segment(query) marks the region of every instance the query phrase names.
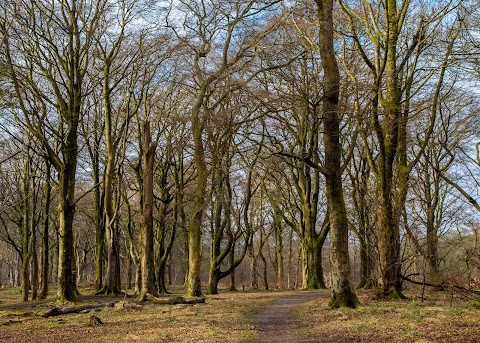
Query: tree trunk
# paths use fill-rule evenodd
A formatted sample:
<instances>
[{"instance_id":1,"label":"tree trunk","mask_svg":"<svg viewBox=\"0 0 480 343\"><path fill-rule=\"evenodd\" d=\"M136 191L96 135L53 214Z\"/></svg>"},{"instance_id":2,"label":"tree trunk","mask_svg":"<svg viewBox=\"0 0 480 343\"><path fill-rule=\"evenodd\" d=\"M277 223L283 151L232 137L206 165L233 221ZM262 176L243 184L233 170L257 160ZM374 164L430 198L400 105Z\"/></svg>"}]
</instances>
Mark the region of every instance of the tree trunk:
<instances>
[{"instance_id":1,"label":"tree trunk","mask_svg":"<svg viewBox=\"0 0 480 343\"><path fill-rule=\"evenodd\" d=\"M234 252L238 236L233 232L231 215L232 191L230 183L230 171L231 161L229 152L224 153L226 159L223 171L221 166L217 167L213 166L212 169L217 171L214 176L214 189L216 201L212 210L211 233L211 255L208 294L218 294L218 282L222 279L233 273L235 269L243 260L247 251L250 238L250 227L249 222L245 223L246 228L245 239L242 251L236 260L234 257ZM246 205L244 210L248 212L248 208L252 194L251 186L252 174L250 171L247 178L247 184L245 197ZM221 265L228 255L230 258L230 264L228 269L224 271L221 270ZM222 251L222 243L225 239L227 236L227 241L225 246Z\"/></svg>"},{"instance_id":2,"label":"tree trunk","mask_svg":"<svg viewBox=\"0 0 480 343\"><path fill-rule=\"evenodd\" d=\"M126 262L127 275L126 284L126 289L128 290L132 289L132 259L129 253L125 256Z\"/></svg>"},{"instance_id":3,"label":"tree trunk","mask_svg":"<svg viewBox=\"0 0 480 343\"><path fill-rule=\"evenodd\" d=\"M33 204L31 224L31 240L30 244L31 264L31 280L32 296L32 300L36 300L38 297L38 291L39 287L38 283L39 271L38 259L36 245L36 234L35 229L36 225L35 218L35 205Z\"/></svg>"},{"instance_id":4,"label":"tree trunk","mask_svg":"<svg viewBox=\"0 0 480 343\"><path fill-rule=\"evenodd\" d=\"M127 216L128 220L127 224L128 242L128 250L130 258L133 263L135 270L135 294L140 294L141 286L141 260L137 249L134 241L133 232L133 226L131 208L128 198L125 191L124 193L125 201L127 208ZM143 195L140 196L143 198ZM141 202L143 203L143 199Z\"/></svg>"},{"instance_id":5,"label":"tree trunk","mask_svg":"<svg viewBox=\"0 0 480 343\"><path fill-rule=\"evenodd\" d=\"M59 182L59 191L60 195L58 208L59 216L59 233L58 242L59 246L58 253L58 275L57 300L61 302L71 301L75 301L77 297L76 280L72 266L74 262L74 249L73 224L75 209L74 195L75 183L76 157L76 137L72 153L75 157L71 156L67 157L67 161L64 170L59 172L60 177Z\"/></svg>"},{"instance_id":6,"label":"tree trunk","mask_svg":"<svg viewBox=\"0 0 480 343\"><path fill-rule=\"evenodd\" d=\"M304 231L311 234L306 234L302 240L301 244L302 248L301 250L302 254L302 276L303 284L302 289L322 289L326 288L323 278L322 258L321 253L323 241L318 240L316 236L317 234L311 231L311 227Z\"/></svg>"},{"instance_id":7,"label":"tree trunk","mask_svg":"<svg viewBox=\"0 0 480 343\"><path fill-rule=\"evenodd\" d=\"M44 206L42 215L43 219L42 246L41 273L41 288L39 298L44 299L47 297L49 285L49 215L51 199L51 165L47 158L45 160L45 190L44 188L45 195Z\"/></svg>"},{"instance_id":8,"label":"tree trunk","mask_svg":"<svg viewBox=\"0 0 480 343\"><path fill-rule=\"evenodd\" d=\"M284 289L284 264L283 243L283 239L282 235L283 231L281 225L281 218L278 214L275 218L277 218L276 223L274 218L275 230L274 228L275 240L275 252L277 264L276 269L276 278L277 282L275 287L280 290Z\"/></svg>"},{"instance_id":9,"label":"tree trunk","mask_svg":"<svg viewBox=\"0 0 480 343\"><path fill-rule=\"evenodd\" d=\"M290 230L289 239L289 249L287 265L287 288L288 290L292 289L293 284L292 279L293 267L292 269L293 263L292 265L293 253L293 233L294 233L293 229Z\"/></svg>"},{"instance_id":10,"label":"tree trunk","mask_svg":"<svg viewBox=\"0 0 480 343\"><path fill-rule=\"evenodd\" d=\"M105 234L107 246L107 267L105 285L98 293L113 294L121 294L120 275L119 237L118 228L116 224L117 220L117 212L114 208L114 191L113 187L115 166L116 166L116 151L117 147L115 146L112 122L112 111L110 97L112 91L109 85L110 69L110 65L111 61L107 59L105 65L103 72L103 91L104 105L105 127L105 139L107 154L107 162L104 177L104 198L105 220Z\"/></svg>"},{"instance_id":11,"label":"tree trunk","mask_svg":"<svg viewBox=\"0 0 480 343\"><path fill-rule=\"evenodd\" d=\"M120 265L119 236L117 223L109 220L109 216L107 214L105 227L106 229L107 255L107 265L105 283L103 287L97 294L121 294L120 273Z\"/></svg>"},{"instance_id":12,"label":"tree trunk","mask_svg":"<svg viewBox=\"0 0 480 343\"><path fill-rule=\"evenodd\" d=\"M172 234L170 237L170 241L165 248L165 221L160 219L159 227L163 227L163 229L159 228L158 230L160 231L159 248L157 256L156 277L156 283L157 289L159 294L167 294L168 292L166 285L166 275L167 263L173 244L175 232L172 227ZM164 217L168 213L165 208Z\"/></svg>"},{"instance_id":13,"label":"tree trunk","mask_svg":"<svg viewBox=\"0 0 480 343\"><path fill-rule=\"evenodd\" d=\"M427 221L426 225L427 235L427 257L427 269L426 271L427 275L427 279L429 283L434 283L438 280L439 272L438 246L438 235L437 228L435 224L434 208L430 208L427 214Z\"/></svg>"},{"instance_id":14,"label":"tree trunk","mask_svg":"<svg viewBox=\"0 0 480 343\"><path fill-rule=\"evenodd\" d=\"M383 139L378 159L377 176L377 213L378 243L380 261L379 284L386 296L403 297L401 290L401 268L400 245L399 217L395 210L395 206L393 197L394 189L394 177L393 172L399 141L399 129L402 124L399 122L401 111L401 92L397 64L397 59L398 23L399 17L396 0L388 0L386 8L387 22L387 41L386 64L385 70L386 74L386 89L384 103L385 112L383 130ZM405 184L399 184L397 188L406 188ZM400 177L398 182L406 181Z\"/></svg>"},{"instance_id":15,"label":"tree trunk","mask_svg":"<svg viewBox=\"0 0 480 343\"><path fill-rule=\"evenodd\" d=\"M262 278L264 285L265 290L269 290L268 276L267 261L262 251L262 249L259 249L259 253L258 254L263 263L262 274Z\"/></svg>"},{"instance_id":16,"label":"tree trunk","mask_svg":"<svg viewBox=\"0 0 480 343\"><path fill-rule=\"evenodd\" d=\"M229 291L236 291L235 280L235 270L233 270L230 274ZM229 263L230 267L234 265L235 261L235 250L236 249L232 248L229 253Z\"/></svg>"},{"instance_id":17,"label":"tree trunk","mask_svg":"<svg viewBox=\"0 0 480 343\"><path fill-rule=\"evenodd\" d=\"M201 231L203 216L206 204L205 196L207 187L207 167L205 159L205 154L202 135L204 130L204 121L200 117L200 113L206 92L206 84L202 84L202 87L199 93L194 107L192 110L192 130L194 150L194 158L197 174L195 190L193 201L193 211L190 218L188 235L189 249L189 270L186 285L186 297L197 297L202 295L200 275L201 257Z\"/></svg>"},{"instance_id":18,"label":"tree trunk","mask_svg":"<svg viewBox=\"0 0 480 343\"><path fill-rule=\"evenodd\" d=\"M252 239L249 244L249 248L250 268L250 284L249 289L252 290L257 290L258 288L258 255L255 254L254 248L253 239Z\"/></svg>"},{"instance_id":19,"label":"tree trunk","mask_svg":"<svg viewBox=\"0 0 480 343\"><path fill-rule=\"evenodd\" d=\"M103 276L104 254L104 245L105 229L103 198L102 193L100 190L99 165L98 158L99 160L98 152L94 152L97 161L93 167L94 181L96 185L94 192L95 210L95 287L96 291L100 291L103 287Z\"/></svg>"},{"instance_id":20,"label":"tree trunk","mask_svg":"<svg viewBox=\"0 0 480 343\"><path fill-rule=\"evenodd\" d=\"M179 223L182 230L182 236L183 240L182 243L184 259L184 268L183 283L186 287L186 282L188 277L189 263L188 250L189 252L188 231L185 209L184 202L184 171L183 160L184 158L182 149L180 149L179 156L177 157L178 163L175 169L175 184L176 188L175 193L175 208L178 214Z\"/></svg>"},{"instance_id":21,"label":"tree trunk","mask_svg":"<svg viewBox=\"0 0 480 343\"><path fill-rule=\"evenodd\" d=\"M156 147L156 143L152 142L150 130L150 122L145 120L144 124L143 143L144 148L143 161L143 208L141 220L142 242L142 258L141 256L142 275L141 292L140 290L139 300L145 300L147 293L153 294L157 294L155 287L154 244L153 209L153 196L154 192L153 188L154 166Z\"/></svg>"},{"instance_id":22,"label":"tree trunk","mask_svg":"<svg viewBox=\"0 0 480 343\"><path fill-rule=\"evenodd\" d=\"M437 211L442 211L441 205L443 206L440 193L441 186L440 181L441 180L440 176L429 167L430 161L435 161L432 163L436 163L435 169L440 169L438 165L439 160L438 155L433 158L432 153L436 153L427 149L424 155L428 160L423 167L423 174L425 179L424 184L424 195L426 206L426 220L425 224L426 230L426 252L423 257L426 258L426 278L428 282L434 284L438 282L439 272L438 245L438 231L439 225L436 218Z\"/></svg>"},{"instance_id":23,"label":"tree trunk","mask_svg":"<svg viewBox=\"0 0 480 343\"><path fill-rule=\"evenodd\" d=\"M172 255L170 254L168 255L167 264L167 268L166 272L167 284L168 286L172 286L173 282L172 273Z\"/></svg>"},{"instance_id":24,"label":"tree trunk","mask_svg":"<svg viewBox=\"0 0 480 343\"><path fill-rule=\"evenodd\" d=\"M30 180L31 176L30 169L30 152L28 149L25 164L23 180L23 200L22 207L21 230L21 246L22 256L21 275L22 285L21 289L23 302L27 302L29 298L30 281L29 262L31 256L30 251L30 237L31 233L30 228L30 218L33 214L30 207Z\"/></svg>"},{"instance_id":25,"label":"tree trunk","mask_svg":"<svg viewBox=\"0 0 480 343\"><path fill-rule=\"evenodd\" d=\"M39 270L37 250L36 241L36 228L38 223L36 219L37 207L39 185L38 184L35 176L32 176L32 185L33 183L32 195L31 214L29 223L30 237L29 245L30 263L31 272L30 279L31 286L32 292L32 300L36 300L38 297L39 280L38 279Z\"/></svg>"},{"instance_id":26,"label":"tree trunk","mask_svg":"<svg viewBox=\"0 0 480 343\"><path fill-rule=\"evenodd\" d=\"M157 186L159 194L159 198L162 199L159 210L159 218L157 222L156 239L157 244L156 261L156 285L159 294L167 294L166 279L167 263L171 254L176 234L176 224L178 220L178 203L174 203L173 214L173 221L175 224L170 227L169 235L167 237L167 218L169 211L170 204L174 200L174 196L170 193L169 178L169 170L172 163L170 150L172 145L168 142L165 154L165 162L160 165L157 169L161 176L157 178Z\"/></svg>"},{"instance_id":27,"label":"tree trunk","mask_svg":"<svg viewBox=\"0 0 480 343\"><path fill-rule=\"evenodd\" d=\"M319 37L320 45L320 53L324 70L324 96L323 105L324 133L323 138L325 150L326 186L326 194L329 217L330 235L330 253L331 265L332 297L329 305L334 308L341 307L356 307L358 301L350 283L350 272L348 246L348 224L345 204L343 196L341 159L342 149L340 142L340 122L338 112L338 105L340 81L340 76L335 54L333 42L333 20L332 16L333 0L317 0L320 33Z\"/></svg>"}]
</instances>

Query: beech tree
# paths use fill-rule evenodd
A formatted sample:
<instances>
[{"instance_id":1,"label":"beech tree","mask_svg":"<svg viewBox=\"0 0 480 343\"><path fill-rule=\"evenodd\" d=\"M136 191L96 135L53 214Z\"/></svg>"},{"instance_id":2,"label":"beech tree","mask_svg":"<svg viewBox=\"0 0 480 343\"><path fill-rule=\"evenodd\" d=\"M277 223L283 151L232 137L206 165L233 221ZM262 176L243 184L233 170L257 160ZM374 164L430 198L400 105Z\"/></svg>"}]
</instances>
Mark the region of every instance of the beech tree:
<instances>
[{"instance_id":1,"label":"beech tree","mask_svg":"<svg viewBox=\"0 0 480 343\"><path fill-rule=\"evenodd\" d=\"M130 107L125 102L131 101L129 80L125 80L131 71L131 66L137 57L140 50L137 46L128 43L129 35L129 25L134 16L132 4L123 1L118 4L119 8L115 13L105 12L102 20L102 30L98 32L96 48L98 51L102 86L103 112L105 120L105 142L107 153L107 159L103 181L104 187L105 233L107 245L107 266L105 284L97 293L116 294L121 293L120 278L120 248L118 226L116 222L120 208L121 200L120 195L114 202L114 184L115 178L119 183L118 176L119 166L122 162L122 149L126 150L125 138L130 120L134 114L121 109ZM119 22L119 27L115 28L113 34L109 22ZM131 49L136 53L125 54L123 49ZM121 194L120 185L116 185L116 194ZM114 100L124 97L125 101Z\"/></svg>"},{"instance_id":2,"label":"beech tree","mask_svg":"<svg viewBox=\"0 0 480 343\"><path fill-rule=\"evenodd\" d=\"M273 25L264 20L258 20L261 13L268 18L267 10L273 7L277 2L235 1L227 3L218 3L207 0L199 1L181 1L176 10L181 13L181 20L176 12L175 17L169 18L169 25L174 31L180 41L184 42L186 51L193 60L190 64L193 81L192 85L194 102L191 111L191 125L196 173L197 173L193 209L189 224L189 271L186 295L191 296L201 296L200 271L201 231L205 209L209 202L206 196L209 171L207 167L204 134L207 122L211 118L227 96L237 89L240 89L257 75L259 71L244 75L238 73L252 65L258 52L256 49L264 37L273 29ZM233 74L238 75L238 81L226 87L217 87Z\"/></svg>"},{"instance_id":3,"label":"beech tree","mask_svg":"<svg viewBox=\"0 0 480 343\"><path fill-rule=\"evenodd\" d=\"M77 292L72 264L74 259L73 248L73 219L76 205L75 188L78 147L78 128L86 94L85 79L91 57L91 49L95 32L106 1L75 0L68 3L47 2L13 3L4 6L4 16L0 28L7 58L7 65L22 115L22 120L32 135L46 150L49 160L58 173L59 179L59 255L57 296L59 301L76 300ZM54 134L59 137L60 145L58 149L52 146L49 138L53 128L48 120L55 115L57 124ZM7 21L6 18L15 18L15 21Z\"/></svg>"},{"instance_id":4,"label":"beech tree","mask_svg":"<svg viewBox=\"0 0 480 343\"><path fill-rule=\"evenodd\" d=\"M402 297L402 281L439 285L443 276L442 263L451 257L442 245L459 237L447 231L457 227L465 242L478 233L474 224L451 213L466 202L466 212L473 217L480 208L476 195L480 157L478 138L478 95L467 88L478 81L478 10L475 1L362 0L358 1L311 0L300 2L269 0L186 0L159 2L137 0L1 1L0 11L0 249L4 248L10 284L22 283L23 299L36 295L39 270L42 299L48 295L48 278L57 279L57 300L72 301L78 295L76 283L94 282L98 294L120 294L124 280L130 289L135 272L135 292L141 301L163 302L156 295L167 292L171 280L185 281L187 302L203 301L201 282L208 280L208 293L217 293L224 285L233 290L239 282L250 288L332 288L331 307L356 306L358 302L352 284L352 269L361 287L379 286L382 296ZM469 278L474 243L461 251ZM41 269L36 260L41 238ZM360 260L350 258L351 251L359 252ZM355 234L349 247L349 230Z\"/></svg>"},{"instance_id":5,"label":"beech tree","mask_svg":"<svg viewBox=\"0 0 480 343\"><path fill-rule=\"evenodd\" d=\"M340 74L336 60L334 48L333 25L333 0L317 0L318 12L318 18L320 26L319 47L324 73L323 83L324 87L323 116L325 159L325 168L323 172L326 180L326 194L328 210L328 219L330 227L330 251L332 287L332 297L329 303L331 307L356 307L358 301L351 285L348 246L348 224L345 203L343 196L342 178L343 166L341 165L342 149L340 142L340 120L338 110L338 104L340 84Z\"/></svg>"},{"instance_id":6,"label":"beech tree","mask_svg":"<svg viewBox=\"0 0 480 343\"><path fill-rule=\"evenodd\" d=\"M86 147L90 161L90 165L92 176L92 180L94 184L93 193L93 221L95 229L95 289L98 291L103 288L104 251L104 238L105 234L104 225L104 183L100 180L103 175L101 160L101 148L104 136L104 128L105 122L102 114L103 112L101 102L98 98L100 91L92 93L88 99L91 104L91 110L86 112L81 123L81 133L84 138Z\"/></svg>"},{"instance_id":7,"label":"beech tree","mask_svg":"<svg viewBox=\"0 0 480 343\"><path fill-rule=\"evenodd\" d=\"M406 0L399 3L394 0L382 2L366 2L352 8L346 0L339 3L349 23L350 32L348 36L352 38L358 53L370 70L372 79L370 103L370 120L362 124L360 131L365 145L369 147L367 154L368 160L376 178L376 198L377 202L376 225L378 234L379 264L379 284L385 295L403 297L401 290L401 278L400 235L401 219L408 190L408 181L412 170L420 158L433 132L437 111L432 111L426 120L426 125L420 127L423 131L418 133L422 140L418 148L409 156L407 134L408 123L413 115L410 106L414 98L433 76L440 74L439 79L443 80L450 47L446 49L447 55L432 72L426 74L424 82L416 83L421 66L426 62L423 57L432 45L436 32L442 29L441 22L456 5L449 1L439 3L432 14L417 10L417 25L413 26L414 14L410 15L416 3ZM369 145L365 127L371 127L373 131L376 147ZM439 81L436 93L442 88ZM455 33L451 37L450 41L454 41Z\"/></svg>"},{"instance_id":8,"label":"beech tree","mask_svg":"<svg viewBox=\"0 0 480 343\"><path fill-rule=\"evenodd\" d=\"M45 299L47 296L49 288L49 272L51 267L49 263L49 250L50 218L50 207L52 199L52 185L51 164L47 157L43 156L45 168L44 177L44 201L42 213L42 232L41 265L41 285L39 299Z\"/></svg>"}]
</instances>

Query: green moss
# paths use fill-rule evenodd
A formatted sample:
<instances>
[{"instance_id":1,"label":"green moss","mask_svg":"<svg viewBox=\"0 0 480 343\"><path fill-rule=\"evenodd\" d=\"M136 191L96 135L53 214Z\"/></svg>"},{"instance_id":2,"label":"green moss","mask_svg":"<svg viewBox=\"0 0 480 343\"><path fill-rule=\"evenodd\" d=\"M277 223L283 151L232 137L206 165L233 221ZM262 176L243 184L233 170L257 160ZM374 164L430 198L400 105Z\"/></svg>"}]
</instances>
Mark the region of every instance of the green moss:
<instances>
[{"instance_id":1,"label":"green moss","mask_svg":"<svg viewBox=\"0 0 480 343\"><path fill-rule=\"evenodd\" d=\"M469 306L475 309L480 309L480 301L473 301L469 303Z\"/></svg>"},{"instance_id":2,"label":"green moss","mask_svg":"<svg viewBox=\"0 0 480 343\"><path fill-rule=\"evenodd\" d=\"M338 292L332 291L332 296L329 302L329 307L333 309L344 307L352 308L356 308L360 305L361 305L355 293L350 290L352 289L346 289L342 292Z\"/></svg>"}]
</instances>

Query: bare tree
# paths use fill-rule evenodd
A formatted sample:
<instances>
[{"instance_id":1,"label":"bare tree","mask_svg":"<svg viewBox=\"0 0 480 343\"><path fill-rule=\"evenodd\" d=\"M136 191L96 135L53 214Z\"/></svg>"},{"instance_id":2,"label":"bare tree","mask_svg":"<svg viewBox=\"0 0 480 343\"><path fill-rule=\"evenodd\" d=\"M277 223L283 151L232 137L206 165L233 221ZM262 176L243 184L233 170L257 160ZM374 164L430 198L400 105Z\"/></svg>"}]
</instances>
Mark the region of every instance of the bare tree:
<instances>
[{"instance_id":1,"label":"bare tree","mask_svg":"<svg viewBox=\"0 0 480 343\"><path fill-rule=\"evenodd\" d=\"M85 79L91 55L91 49L93 38L105 1L74 0L68 3L47 2L13 3L4 7L4 18L0 27L6 52L9 76L12 81L26 127L46 150L49 159L59 176L59 254L57 298L62 302L76 299L77 292L72 264L74 259L73 248L73 219L75 211L75 188L78 147L78 128L85 96ZM60 138L60 147L56 150L49 139L50 133ZM56 113L57 126L53 133L50 118ZM14 19L7 22L7 18Z\"/></svg>"},{"instance_id":2,"label":"bare tree","mask_svg":"<svg viewBox=\"0 0 480 343\"><path fill-rule=\"evenodd\" d=\"M276 2L248 1L218 2L207 0L200 1L181 1L176 10L174 17L169 18L169 24L177 35L178 39L184 43L188 52L193 58L191 65L191 71L194 81L192 85L194 101L191 111L191 125L194 153L194 159L197 174L192 216L190 216L189 231L189 274L187 280L187 295L192 296L201 295L200 271L201 255L201 231L204 213L209 201L206 196L207 192L208 171L205 152L205 144L204 135L206 124L227 96L233 91L240 88L254 78L256 74L238 75L239 79L232 85L226 87L218 87L226 78L251 66L255 59L257 53L256 49L262 40L272 29L272 24L256 21L256 16L265 10L264 15L268 17L266 10L274 6ZM181 20L177 12L181 13Z\"/></svg>"},{"instance_id":3,"label":"bare tree","mask_svg":"<svg viewBox=\"0 0 480 343\"><path fill-rule=\"evenodd\" d=\"M376 224L378 233L379 265L379 284L385 295L403 297L401 290L401 278L400 233L401 219L408 190L408 182L411 171L420 158L432 134L437 114L436 110L430 112L426 117L425 124L418 127L418 135L422 140L418 148L409 156L408 141L408 124L414 115L410 106L421 89L431 86L426 82L435 75L439 78L434 96L438 98L452 44L443 47L447 57L439 61L436 67L424 75L424 82L417 82L422 65L428 61L422 57L435 45L435 34L443 29L449 38L449 42L454 42L457 35L455 28L445 28L440 25L442 20L457 6L450 1L441 2L428 14L419 9L416 13L418 18L416 26L413 25L415 3L408 0L398 3L394 0L367 2L351 7L344 0L339 3L349 22L350 31L347 35L353 39L357 53L361 56L371 73L370 120L362 123L360 129L364 145L368 147L367 155L370 166L376 177L376 194L377 204ZM366 128L372 127L375 146L369 145Z\"/></svg>"}]
</instances>

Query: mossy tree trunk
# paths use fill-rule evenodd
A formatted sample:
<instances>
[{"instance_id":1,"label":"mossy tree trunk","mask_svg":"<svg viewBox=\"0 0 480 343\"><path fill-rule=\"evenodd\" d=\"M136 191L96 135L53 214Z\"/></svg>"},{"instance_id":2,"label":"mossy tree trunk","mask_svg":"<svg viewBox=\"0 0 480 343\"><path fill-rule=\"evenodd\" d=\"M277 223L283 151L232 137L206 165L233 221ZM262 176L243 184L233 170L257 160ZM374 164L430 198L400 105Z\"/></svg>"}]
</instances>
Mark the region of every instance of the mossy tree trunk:
<instances>
[{"instance_id":1,"label":"mossy tree trunk","mask_svg":"<svg viewBox=\"0 0 480 343\"><path fill-rule=\"evenodd\" d=\"M333 0L316 0L318 17L320 29L319 41L320 53L324 70L323 83L324 87L323 114L325 161L326 194L329 218L330 234L330 251L332 290L332 297L329 305L334 308L341 307L356 307L358 301L351 285L348 246L348 223L342 185L342 168L341 164L342 148L340 141L340 124L338 104L340 84L340 75L334 49L332 9L333 11Z\"/></svg>"},{"instance_id":2,"label":"mossy tree trunk","mask_svg":"<svg viewBox=\"0 0 480 343\"><path fill-rule=\"evenodd\" d=\"M78 148L78 126L82 116L85 93L83 88L86 73L90 65L91 47L106 1L98 2L94 8L87 6L83 0L75 0L55 5L48 3L27 2L20 4L21 8L15 8L14 16L23 21L23 27L29 28L13 38L18 40L15 54L31 65L35 65L39 70L35 77L31 74L26 75L22 72L21 80L17 74L19 69L13 60L10 45L9 27L0 26L5 50L6 62L25 124L32 135L46 151L48 158L58 174L58 206L59 226L58 235L59 239L57 299L62 302L76 300L77 292L72 264L75 258L73 248L73 222L75 211L75 188ZM56 109L57 118L52 120L59 122L58 129L53 133L43 119L53 114L50 108ZM32 93L29 101L35 101L34 111L25 103L23 93L29 89ZM50 139L52 136L57 137L53 145Z\"/></svg>"},{"instance_id":3,"label":"mossy tree trunk","mask_svg":"<svg viewBox=\"0 0 480 343\"><path fill-rule=\"evenodd\" d=\"M322 249L328 233L329 226L322 225L321 231L317 233L317 222L320 181L319 171L314 168L309 167L306 163L301 162L301 167L299 173L299 182L298 189L300 197L300 206L301 214L300 227L298 228L302 251L302 271L303 289L322 289L326 288L323 275L322 256ZM308 139L314 142L311 146L312 151L308 152L313 156L317 156L318 146L318 137ZM312 125L311 135L318 136L318 118L316 118L316 113L313 113L314 119ZM314 160L318 161L318 157L314 157ZM303 124L309 125L307 122ZM317 127L317 132L314 128Z\"/></svg>"},{"instance_id":4,"label":"mossy tree trunk","mask_svg":"<svg viewBox=\"0 0 480 343\"><path fill-rule=\"evenodd\" d=\"M77 293L75 273L73 266L75 257L74 250L73 222L75 210L75 175L76 171L77 139L76 135L69 134L70 138L67 142L64 152L67 156L65 165L59 170L59 203L58 207L59 217L59 228L58 273L57 298L60 302L73 301L77 299ZM70 154L75 156L69 156Z\"/></svg>"},{"instance_id":5,"label":"mossy tree trunk","mask_svg":"<svg viewBox=\"0 0 480 343\"><path fill-rule=\"evenodd\" d=\"M394 215L394 206L392 194L392 188L394 184L394 175L393 171L398 144L399 132L399 121L401 113L401 95L399 87L399 78L397 64L398 19L397 4L395 0L388 0L386 8L387 24L387 33L386 82L386 90L384 102L385 113L383 129L383 138L378 164L377 180L376 187L378 205L377 210L377 223L379 243L380 270L379 281L380 285L386 294L390 293L401 294L401 285L400 234L397 222Z\"/></svg>"},{"instance_id":6,"label":"mossy tree trunk","mask_svg":"<svg viewBox=\"0 0 480 343\"><path fill-rule=\"evenodd\" d=\"M379 265L379 284L385 296L403 297L401 290L400 226L405 206L411 170L418 162L428 144L435 127L438 106L446 69L449 64L449 57L458 33L453 27L448 31L444 57L437 69L440 74L426 74L426 80L435 76L436 88L433 95L430 115L426 128L422 134L417 134L419 148L414 151L407 151L409 122L411 115L410 102L419 89L415 89L418 75L422 70L420 61L429 38L437 28L443 27L440 23L450 12L452 4L430 13L419 11L418 27L413 30L405 29L405 23L409 10L414 3L408 0L401 1L387 0L384 7L379 9L384 16L385 28L383 33L376 18L366 16L361 19L367 27L374 28L369 35L375 49L374 59L370 59L369 54L364 48L363 41L358 37L354 22L354 10L342 1L340 4L347 15L352 29L352 37L366 64L371 70L373 77L371 117L378 151L377 156L373 156L373 149L367 154L370 165L376 176L376 195L377 199L376 222L378 235ZM377 110L379 104L384 108L384 115ZM401 43L403 56L399 54L397 48ZM368 146L365 133L363 133L365 145ZM413 157L408 160L409 154Z\"/></svg>"},{"instance_id":7,"label":"mossy tree trunk","mask_svg":"<svg viewBox=\"0 0 480 343\"><path fill-rule=\"evenodd\" d=\"M292 84L294 97L291 101L296 101L293 118L288 118L286 125L292 125L287 122L294 120L295 127L290 128L294 133L295 144L293 148L295 154L282 154L290 158L289 167L290 174L288 182L293 185L298 204L300 218L293 223L283 215L283 220L296 231L300 239L302 252L302 289L320 289L325 287L322 264L322 251L325 240L329 227L325 225L321 227L327 231L318 230L319 201L321 181L319 169L315 167L319 165L319 143L321 118L319 97L317 89L321 87L320 81L316 79L321 69L318 65L309 63L316 58L313 52L309 51L306 58L298 58L295 64L299 64L294 71L302 76L300 85ZM267 194L270 203L282 213L289 212L284 210L280 210L281 204L276 204L277 200ZM292 79L298 78L295 74ZM287 79L288 83L292 82Z\"/></svg>"},{"instance_id":8,"label":"mossy tree trunk","mask_svg":"<svg viewBox=\"0 0 480 343\"><path fill-rule=\"evenodd\" d=\"M263 253L263 249L264 243L262 242L267 242L268 239L262 229L260 229L260 238L261 246L258 250L258 256L262 262L262 266L263 266L261 275L265 290L269 290L268 273L268 268L267 261Z\"/></svg>"},{"instance_id":9,"label":"mossy tree trunk","mask_svg":"<svg viewBox=\"0 0 480 343\"><path fill-rule=\"evenodd\" d=\"M326 232L322 232L322 235L316 233L315 225L312 225L311 221L312 217L310 215L306 218L309 220L302 223L304 227L302 231L301 240L302 266L302 278L303 282L302 289L322 289L326 288L323 278L322 255L322 248L326 238L329 227Z\"/></svg>"},{"instance_id":10,"label":"mossy tree trunk","mask_svg":"<svg viewBox=\"0 0 480 343\"><path fill-rule=\"evenodd\" d=\"M205 196L207 188L207 167L205 159L204 143L202 138L205 119L200 119L200 109L204 100L206 85L204 85L200 95L198 96L196 104L192 112L192 129L194 148L194 158L197 174L196 183L194 192L193 211L190 218L188 235L189 251L189 265L186 286L186 296L195 297L202 295L200 275L201 255L201 235L202 223L206 202Z\"/></svg>"}]
</instances>

